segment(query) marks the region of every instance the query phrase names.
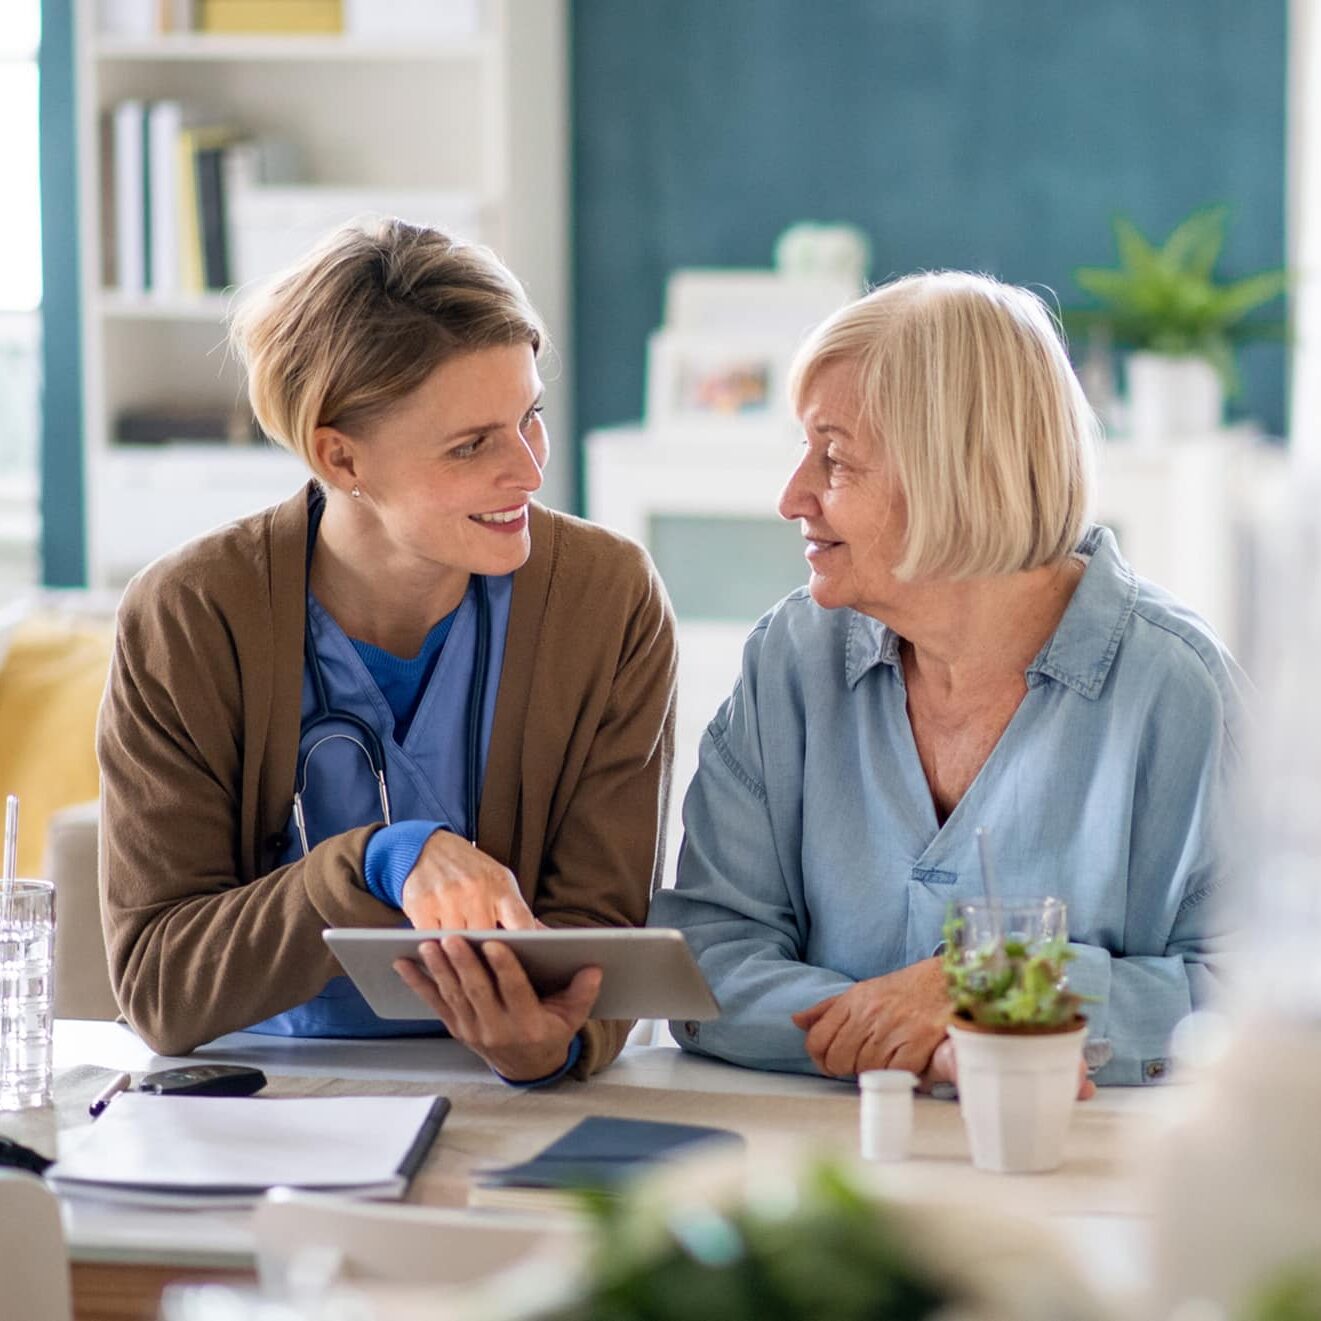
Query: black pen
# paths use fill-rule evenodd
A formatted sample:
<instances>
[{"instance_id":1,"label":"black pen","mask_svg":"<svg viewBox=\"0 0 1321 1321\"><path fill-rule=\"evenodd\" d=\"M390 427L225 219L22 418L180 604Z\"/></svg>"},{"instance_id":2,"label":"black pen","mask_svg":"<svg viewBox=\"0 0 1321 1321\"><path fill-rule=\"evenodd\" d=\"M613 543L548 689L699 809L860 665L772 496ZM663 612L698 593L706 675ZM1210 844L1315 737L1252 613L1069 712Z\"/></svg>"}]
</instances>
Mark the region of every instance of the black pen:
<instances>
[{"instance_id":1,"label":"black pen","mask_svg":"<svg viewBox=\"0 0 1321 1321\"><path fill-rule=\"evenodd\" d=\"M131 1075L127 1073L120 1073L93 1099L89 1106L89 1114L94 1120L102 1113L114 1097L132 1085Z\"/></svg>"}]
</instances>

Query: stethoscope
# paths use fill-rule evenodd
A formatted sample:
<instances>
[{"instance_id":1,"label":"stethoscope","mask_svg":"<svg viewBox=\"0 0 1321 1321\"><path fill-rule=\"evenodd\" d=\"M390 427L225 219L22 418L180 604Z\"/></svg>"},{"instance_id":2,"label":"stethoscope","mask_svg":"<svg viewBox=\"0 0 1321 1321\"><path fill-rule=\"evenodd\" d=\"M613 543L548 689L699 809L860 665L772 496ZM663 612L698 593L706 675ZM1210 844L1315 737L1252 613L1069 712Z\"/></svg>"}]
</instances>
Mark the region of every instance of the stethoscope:
<instances>
[{"instance_id":1,"label":"stethoscope","mask_svg":"<svg viewBox=\"0 0 1321 1321\"><path fill-rule=\"evenodd\" d=\"M303 803L311 757L322 745L339 738L351 743L363 751L377 785L385 826L392 823L383 744L375 729L355 713L330 706L310 627L305 618L304 651L306 671L311 677L316 708L300 729L300 745L306 743L309 733L330 722L351 727L360 737L340 732L325 733L298 755L293 815L304 857L310 852ZM487 583L482 575L474 575L477 603L477 632L474 675L469 690L467 713L467 769L466 798L468 838L476 846L481 723L485 701L489 650L490 608ZM310 501L306 556L306 580L309 584L314 548L325 505L324 496L317 492Z\"/></svg>"}]
</instances>

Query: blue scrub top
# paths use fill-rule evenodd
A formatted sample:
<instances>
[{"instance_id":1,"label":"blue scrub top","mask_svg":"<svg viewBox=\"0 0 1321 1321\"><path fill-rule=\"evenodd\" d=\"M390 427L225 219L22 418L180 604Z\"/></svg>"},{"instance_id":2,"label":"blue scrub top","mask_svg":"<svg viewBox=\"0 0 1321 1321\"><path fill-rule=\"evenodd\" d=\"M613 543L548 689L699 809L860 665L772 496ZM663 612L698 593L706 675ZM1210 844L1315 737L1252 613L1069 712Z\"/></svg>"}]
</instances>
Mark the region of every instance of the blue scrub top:
<instances>
[{"instance_id":1,"label":"blue scrub top","mask_svg":"<svg viewBox=\"0 0 1321 1321\"><path fill-rule=\"evenodd\" d=\"M331 709L352 712L372 726L381 738L393 821L432 820L471 838L476 823L467 821L467 713L476 653L478 612L474 580L455 613L448 637L401 742L395 740L395 717L361 655L337 623L309 593L306 617ZM309 847L346 830L381 820L379 796L365 751L340 737L319 746L309 760L303 800ZM445 1034L436 1019L384 1020L376 1016L348 977L334 977L317 997L248 1029L265 1034L313 1037L372 1037ZM479 743L479 779L484 776L505 648L513 580L508 576L487 578L491 632ZM357 737L352 725L320 726L300 743L300 756L330 731ZM317 708L310 672L305 665L301 717L305 725ZM279 863L298 861L303 852L291 817L284 830L290 841Z\"/></svg>"}]
</instances>

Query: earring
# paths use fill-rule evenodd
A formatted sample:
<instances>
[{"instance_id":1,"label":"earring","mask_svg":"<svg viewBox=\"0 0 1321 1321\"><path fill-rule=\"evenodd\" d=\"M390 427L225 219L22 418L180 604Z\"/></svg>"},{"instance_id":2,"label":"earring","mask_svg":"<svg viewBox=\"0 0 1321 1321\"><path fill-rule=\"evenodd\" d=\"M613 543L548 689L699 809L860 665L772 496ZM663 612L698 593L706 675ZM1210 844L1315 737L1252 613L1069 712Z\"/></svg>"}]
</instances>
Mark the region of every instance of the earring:
<instances>
[{"instance_id":1,"label":"earring","mask_svg":"<svg viewBox=\"0 0 1321 1321\"><path fill-rule=\"evenodd\" d=\"M356 482L351 490L351 496L355 499L360 499L362 494L360 487Z\"/></svg>"}]
</instances>

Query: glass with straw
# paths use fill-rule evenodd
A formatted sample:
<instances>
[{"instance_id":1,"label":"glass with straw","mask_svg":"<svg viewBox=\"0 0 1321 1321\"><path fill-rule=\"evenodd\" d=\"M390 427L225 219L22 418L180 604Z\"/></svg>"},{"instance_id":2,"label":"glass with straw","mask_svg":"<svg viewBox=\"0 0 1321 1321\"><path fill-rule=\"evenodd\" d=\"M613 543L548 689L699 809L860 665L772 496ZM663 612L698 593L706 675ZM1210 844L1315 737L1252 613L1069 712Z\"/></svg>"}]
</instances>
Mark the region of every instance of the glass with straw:
<instances>
[{"instance_id":1,"label":"glass with straw","mask_svg":"<svg viewBox=\"0 0 1321 1321\"><path fill-rule=\"evenodd\" d=\"M54 887L49 881L17 878L18 798L11 794L6 801L3 870L0 880L0 1111L32 1108L50 1104L52 1097Z\"/></svg>"}]
</instances>

